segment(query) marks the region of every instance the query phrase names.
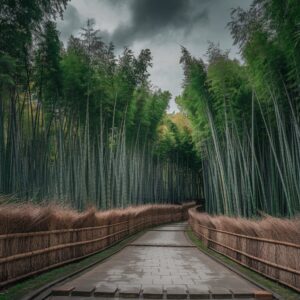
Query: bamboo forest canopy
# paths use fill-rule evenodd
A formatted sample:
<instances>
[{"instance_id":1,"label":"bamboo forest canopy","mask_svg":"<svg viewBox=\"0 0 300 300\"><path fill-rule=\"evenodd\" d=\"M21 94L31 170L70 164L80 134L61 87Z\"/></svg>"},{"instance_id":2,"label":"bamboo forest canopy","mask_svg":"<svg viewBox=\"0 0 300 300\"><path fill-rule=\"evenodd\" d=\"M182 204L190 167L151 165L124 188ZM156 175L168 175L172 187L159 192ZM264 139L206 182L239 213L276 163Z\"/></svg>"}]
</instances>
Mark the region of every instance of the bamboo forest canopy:
<instances>
[{"instance_id":1,"label":"bamboo forest canopy","mask_svg":"<svg viewBox=\"0 0 300 300\"><path fill-rule=\"evenodd\" d=\"M236 43L240 48L244 63L229 58L229 52L220 49L218 45L210 43L204 60L193 56L183 47L181 61L185 76L182 95L177 98L177 103L188 116L193 125L193 140L201 153L203 168L203 186L208 212L213 213L246 216L250 217L261 212L279 216L292 216L300 212L300 175L299 171L300 145L299 125L300 115L300 80L299 76L300 66L300 9L299 2L295 0L286 1L276 0L255 0L249 10L236 9L232 10L232 19L228 26Z\"/></svg>"},{"instance_id":2,"label":"bamboo forest canopy","mask_svg":"<svg viewBox=\"0 0 300 300\"><path fill-rule=\"evenodd\" d=\"M19 200L67 202L80 210L91 204L103 209L146 203L180 202L204 197L208 213L252 217L262 212L277 216L293 216L300 212L300 9L298 0L254 0L248 11L238 8L233 9L228 27L236 47L240 50L240 60L232 58L230 51L222 49L218 44L209 41L206 54L199 58L183 47L180 61L184 76L181 95L175 98L181 113L173 114L165 113L172 94L154 87L150 80L150 70L154 62L149 48L135 53L127 46L118 55L113 43L105 43L96 29L93 20L89 20L78 35L70 37L65 46L60 40L56 22L66 8L67 0L39 1L2 0L0 14L0 194L15 194Z\"/></svg>"},{"instance_id":3,"label":"bamboo forest canopy","mask_svg":"<svg viewBox=\"0 0 300 300\"><path fill-rule=\"evenodd\" d=\"M189 123L183 116L167 117L166 110L171 96L169 92L153 88L149 79L149 70L152 66L152 56L149 49L144 49L136 55L128 47L117 57L112 43L106 44L101 40L92 20L88 20L79 37L71 36L65 48L59 39L59 33L56 27L55 18L62 14L67 1L9 1L4 0L1 5L0 92L0 193L16 195L22 201L26 199L33 201L56 201L70 204L81 210L91 204L103 209L144 203L171 202L179 202L200 197L199 160L195 151L191 151L192 141Z\"/></svg>"}]
</instances>

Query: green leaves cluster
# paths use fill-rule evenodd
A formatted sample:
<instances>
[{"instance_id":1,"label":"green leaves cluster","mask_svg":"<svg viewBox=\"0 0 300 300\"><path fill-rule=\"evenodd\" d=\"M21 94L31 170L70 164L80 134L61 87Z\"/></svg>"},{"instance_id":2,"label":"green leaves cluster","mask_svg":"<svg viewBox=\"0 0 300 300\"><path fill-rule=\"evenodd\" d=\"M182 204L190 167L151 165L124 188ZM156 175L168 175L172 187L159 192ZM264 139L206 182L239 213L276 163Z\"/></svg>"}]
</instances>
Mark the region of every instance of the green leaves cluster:
<instances>
[{"instance_id":1,"label":"green leaves cluster","mask_svg":"<svg viewBox=\"0 0 300 300\"><path fill-rule=\"evenodd\" d=\"M190 168L200 173L201 165L200 158L195 148L192 136L192 132L191 125L189 120L183 113L177 113L172 115L167 115L160 126L158 132L158 137L156 141L156 154L164 159L168 159L189 167Z\"/></svg>"},{"instance_id":2,"label":"green leaves cluster","mask_svg":"<svg viewBox=\"0 0 300 300\"><path fill-rule=\"evenodd\" d=\"M208 58L208 63L204 63L203 59L195 59L184 47L182 50L182 56L181 61L185 73L184 90L182 96L177 98L177 103L188 115L193 125L194 131L195 141L201 148L201 143L210 137L211 131L207 114L208 109L214 117L214 124L218 132L224 133L226 126L234 126L238 128L242 128L244 121L248 119L251 114L251 89L246 72L246 67L240 64L239 61L230 59L227 51L223 52L218 46L211 43L207 53Z\"/></svg>"}]
</instances>

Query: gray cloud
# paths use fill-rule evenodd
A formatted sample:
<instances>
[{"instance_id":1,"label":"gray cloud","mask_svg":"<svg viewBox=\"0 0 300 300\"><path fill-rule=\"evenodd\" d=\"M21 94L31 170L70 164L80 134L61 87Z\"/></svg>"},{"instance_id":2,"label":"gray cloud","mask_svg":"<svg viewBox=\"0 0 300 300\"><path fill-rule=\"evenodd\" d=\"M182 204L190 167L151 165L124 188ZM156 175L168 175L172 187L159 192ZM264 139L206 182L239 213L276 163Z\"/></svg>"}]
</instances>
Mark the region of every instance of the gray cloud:
<instances>
[{"instance_id":1,"label":"gray cloud","mask_svg":"<svg viewBox=\"0 0 300 300\"><path fill-rule=\"evenodd\" d=\"M98 0L101 4L101 2L105 2L107 5L118 6L122 6L126 5L125 6L129 4L129 2L131 2L134 0L120 0L122 1L118 0Z\"/></svg>"},{"instance_id":2,"label":"gray cloud","mask_svg":"<svg viewBox=\"0 0 300 300\"><path fill-rule=\"evenodd\" d=\"M151 78L153 85L169 91L175 96L180 94L183 77L182 67L179 65L180 49L179 45L183 45L189 49L193 55L204 58L209 40L219 44L224 49L232 49L231 57L238 58L238 49L232 45L232 40L226 25L230 18L230 9L239 6L247 9L253 0L126 0L71 0L68 6L73 6L77 12L73 10L74 18L71 11L67 11L63 22L68 22L59 27L66 38L71 34L78 35L80 27L84 26L87 18L94 18L100 35L105 42L113 41L116 45L116 55L120 53L124 45L129 46L136 53L145 48L149 48L153 56L153 66L150 70ZM178 110L173 98L170 103L170 112Z\"/></svg>"},{"instance_id":3,"label":"gray cloud","mask_svg":"<svg viewBox=\"0 0 300 300\"><path fill-rule=\"evenodd\" d=\"M209 1L205 0L200 1L194 0L127 0L131 14L131 22L128 24L122 24L113 32L111 39L118 45L129 45L137 39L143 39L152 38L158 35L162 35L165 31L175 31L182 30L184 34L189 34L191 28L200 23L208 23L208 10L206 5Z\"/></svg>"},{"instance_id":4,"label":"gray cloud","mask_svg":"<svg viewBox=\"0 0 300 300\"><path fill-rule=\"evenodd\" d=\"M78 11L77 8L70 4L69 4L64 14L63 20L58 22L58 30L59 28L61 34L60 36L63 41L67 41L70 36L70 35L74 34L80 30L80 28L84 26L84 21L81 19Z\"/></svg>"}]
</instances>

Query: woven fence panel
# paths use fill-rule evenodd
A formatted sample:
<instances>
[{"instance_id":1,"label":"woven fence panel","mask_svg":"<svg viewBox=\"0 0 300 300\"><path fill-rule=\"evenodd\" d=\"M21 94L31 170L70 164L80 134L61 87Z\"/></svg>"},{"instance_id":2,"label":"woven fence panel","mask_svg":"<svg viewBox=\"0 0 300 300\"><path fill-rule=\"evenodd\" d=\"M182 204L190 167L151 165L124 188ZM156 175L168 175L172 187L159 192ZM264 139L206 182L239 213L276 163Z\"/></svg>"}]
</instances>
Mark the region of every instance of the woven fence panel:
<instances>
[{"instance_id":1,"label":"woven fence panel","mask_svg":"<svg viewBox=\"0 0 300 300\"><path fill-rule=\"evenodd\" d=\"M175 206L172 211L157 207L138 214L125 216L122 220L116 222L112 219L106 225L95 227L72 229L66 229L49 231L0 235L0 286L4 286L8 284L24 278L61 265L70 262L77 260L105 249L110 246L135 233L150 227L166 223L182 221L187 219L187 211L190 206Z\"/></svg>"},{"instance_id":2,"label":"woven fence panel","mask_svg":"<svg viewBox=\"0 0 300 300\"><path fill-rule=\"evenodd\" d=\"M189 223L193 231L197 236L208 247L259 273L298 291L300 293L300 245L279 241L238 234L207 227L201 223L201 216L193 207L189 211Z\"/></svg>"}]
</instances>

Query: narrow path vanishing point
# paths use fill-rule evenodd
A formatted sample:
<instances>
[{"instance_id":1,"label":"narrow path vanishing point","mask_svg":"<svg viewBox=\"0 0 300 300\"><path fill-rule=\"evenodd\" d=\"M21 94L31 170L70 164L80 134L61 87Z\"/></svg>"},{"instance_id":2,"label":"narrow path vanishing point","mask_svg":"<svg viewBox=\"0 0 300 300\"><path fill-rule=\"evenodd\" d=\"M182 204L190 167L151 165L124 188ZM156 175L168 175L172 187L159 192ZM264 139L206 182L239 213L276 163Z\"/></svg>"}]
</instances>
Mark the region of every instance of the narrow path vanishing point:
<instances>
[{"instance_id":1,"label":"narrow path vanishing point","mask_svg":"<svg viewBox=\"0 0 300 300\"><path fill-rule=\"evenodd\" d=\"M51 300L67 300L117 298L128 298L183 299L187 298L194 299L226 299L230 298L241 299L254 299L254 293L258 288L201 252L187 239L184 232L187 223L179 223L160 227L147 231L144 235L107 260L81 275L60 286L53 287Z\"/></svg>"}]
</instances>

